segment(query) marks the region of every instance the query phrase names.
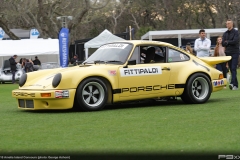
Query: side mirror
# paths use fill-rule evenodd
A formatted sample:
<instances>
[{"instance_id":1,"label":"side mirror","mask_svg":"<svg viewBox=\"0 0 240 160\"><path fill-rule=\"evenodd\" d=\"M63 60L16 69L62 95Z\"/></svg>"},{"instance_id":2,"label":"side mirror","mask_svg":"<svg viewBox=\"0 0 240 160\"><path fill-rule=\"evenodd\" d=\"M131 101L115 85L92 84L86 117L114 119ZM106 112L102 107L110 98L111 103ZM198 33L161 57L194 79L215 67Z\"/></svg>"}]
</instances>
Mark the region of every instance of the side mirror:
<instances>
[{"instance_id":1,"label":"side mirror","mask_svg":"<svg viewBox=\"0 0 240 160\"><path fill-rule=\"evenodd\" d=\"M127 64L128 65L136 65L136 60L129 60Z\"/></svg>"},{"instance_id":2,"label":"side mirror","mask_svg":"<svg viewBox=\"0 0 240 160\"><path fill-rule=\"evenodd\" d=\"M129 60L126 66L122 67L124 68L128 68L128 65L136 65L136 60Z\"/></svg>"}]
</instances>

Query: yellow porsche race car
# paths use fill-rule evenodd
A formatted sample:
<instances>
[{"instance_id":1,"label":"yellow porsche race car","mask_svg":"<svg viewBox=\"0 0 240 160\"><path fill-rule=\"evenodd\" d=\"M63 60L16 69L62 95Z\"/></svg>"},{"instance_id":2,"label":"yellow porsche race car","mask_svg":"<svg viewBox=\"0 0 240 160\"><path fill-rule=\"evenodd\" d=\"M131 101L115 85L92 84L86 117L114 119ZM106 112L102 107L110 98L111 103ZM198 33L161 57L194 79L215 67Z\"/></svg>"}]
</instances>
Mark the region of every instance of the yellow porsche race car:
<instances>
[{"instance_id":1,"label":"yellow porsche race car","mask_svg":"<svg viewBox=\"0 0 240 160\"><path fill-rule=\"evenodd\" d=\"M209 57L199 58L186 52L183 50L170 44L162 42L150 41L133 40L131 41L124 41L105 44L98 49L87 59L81 65L73 67L52 69L32 72L22 75L19 81L19 89L13 90L11 95L17 99L18 108L28 110L51 109L68 109L74 107L89 111L93 111L103 109L106 104L110 104L127 101L150 99L155 99L171 97L180 97L186 103L191 103L196 104L205 103L209 99L212 92L220 90L228 84L222 73L212 67L216 64L229 61L232 57Z\"/></svg>"}]
</instances>

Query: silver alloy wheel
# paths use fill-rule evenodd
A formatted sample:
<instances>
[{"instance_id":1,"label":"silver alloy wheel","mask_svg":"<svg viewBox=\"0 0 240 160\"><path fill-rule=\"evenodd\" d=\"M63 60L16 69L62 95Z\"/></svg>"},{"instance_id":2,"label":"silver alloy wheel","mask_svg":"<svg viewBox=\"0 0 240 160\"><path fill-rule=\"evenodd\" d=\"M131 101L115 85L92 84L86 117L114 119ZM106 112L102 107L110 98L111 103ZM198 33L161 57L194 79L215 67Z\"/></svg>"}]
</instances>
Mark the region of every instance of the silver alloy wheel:
<instances>
[{"instance_id":1,"label":"silver alloy wheel","mask_svg":"<svg viewBox=\"0 0 240 160\"><path fill-rule=\"evenodd\" d=\"M206 79L202 77L197 77L192 83L192 93L195 98L201 100L207 97L207 96L209 92L209 85Z\"/></svg>"},{"instance_id":2,"label":"silver alloy wheel","mask_svg":"<svg viewBox=\"0 0 240 160\"><path fill-rule=\"evenodd\" d=\"M101 84L100 84L96 82L90 82L88 83L83 87L82 92L82 98L83 100L88 106L93 107L93 108L98 106L103 102L105 93L104 89Z\"/></svg>"}]
</instances>

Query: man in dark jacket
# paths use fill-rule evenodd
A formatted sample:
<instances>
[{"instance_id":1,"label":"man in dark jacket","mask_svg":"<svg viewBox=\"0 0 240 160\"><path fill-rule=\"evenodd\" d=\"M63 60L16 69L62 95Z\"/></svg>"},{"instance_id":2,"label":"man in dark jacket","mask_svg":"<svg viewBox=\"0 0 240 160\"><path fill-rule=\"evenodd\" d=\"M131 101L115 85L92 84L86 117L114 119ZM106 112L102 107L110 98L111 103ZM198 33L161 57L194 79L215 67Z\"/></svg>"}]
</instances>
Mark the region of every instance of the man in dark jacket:
<instances>
[{"instance_id":1,"label":"man in dark jacket","mask_svg":"<svg viewBox=\"0 0 240 160\"><path fill-rule=\"evenodd\" d=\"M33 59L33 64L35 65L39 65L40 67L41 63L37 56L36 56L34 61Z\"/></svg>"},{"instance_id":2,"label":"man in dark jacket","mask_svg":"<svg viewBox=\"0 0 240 160\"><path fill-rule=\"evenodd\" d=\"M238 90L237 70L237 69L239 53L239 38L238 31L233 28L233 21L231 20L227 20L226 25L228 29L223 35L222 41L222 45L226 48L225 51L226 56L231 56L232 58L228 63L228 65L230 69L232 77L231 79L231 83L229 84L229 88L232 90Z\"/></svg>"},{"instance_id":3,"label":"man in dark jacket","mask_svg":"<svg viewBox=\"0 0 240 160\"><path fill-rule=\"evenodd\" d=\"M12 75L12 82L14 85L15 81L15 74L17 69L16 64L18 63L14 60L17 58L17 55L15 55L9 59L11 69Z\"/></svg>"},{"instance_id":4,"label":"man in dark jacket","mask_svg":"<svg viewBox=\"0 0 240 160\"><path fill-rule=\"evenodd\" d=\"M71 59L70 63L76 65L76 64L78 61L78 55L73 55L75 56Z\"/></svg>"}]
</instances>

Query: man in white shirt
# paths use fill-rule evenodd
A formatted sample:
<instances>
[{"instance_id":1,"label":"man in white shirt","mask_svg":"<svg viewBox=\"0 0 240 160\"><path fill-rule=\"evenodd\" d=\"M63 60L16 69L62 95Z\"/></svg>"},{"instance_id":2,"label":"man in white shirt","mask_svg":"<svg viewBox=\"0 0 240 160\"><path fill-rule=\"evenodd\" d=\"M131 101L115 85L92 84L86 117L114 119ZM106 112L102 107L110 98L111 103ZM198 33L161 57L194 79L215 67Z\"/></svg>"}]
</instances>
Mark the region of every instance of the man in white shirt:
<instances>
[{"instance_id":1,"label":"man in white shirt","mask_svg":"<svg viewBox=\"0 0 240 160\"><path fill-rule=\"evenodd\" d=\"M195 55L198 57L209 57L210 53L211 40L207 38L206 37L205 31L206 30L202 29L199 32L199 36L201 37L195 40L194 49L195 50L197 54Z\"/></svg>"}]
</instances>

